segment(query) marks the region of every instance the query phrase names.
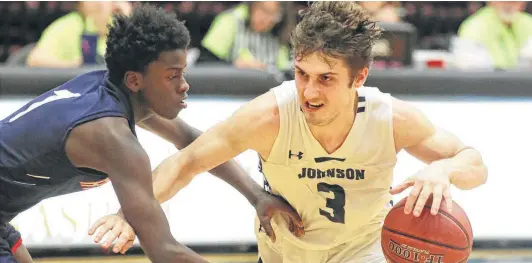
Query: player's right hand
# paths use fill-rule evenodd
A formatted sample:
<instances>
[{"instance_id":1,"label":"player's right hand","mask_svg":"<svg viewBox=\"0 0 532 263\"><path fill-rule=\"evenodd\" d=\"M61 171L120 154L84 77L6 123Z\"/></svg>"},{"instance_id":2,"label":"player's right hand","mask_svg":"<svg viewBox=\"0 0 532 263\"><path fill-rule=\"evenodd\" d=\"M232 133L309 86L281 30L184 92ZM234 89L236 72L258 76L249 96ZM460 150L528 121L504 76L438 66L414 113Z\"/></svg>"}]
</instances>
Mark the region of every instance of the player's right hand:
<instances>
[{"instance_id":1,"label":"player's right hand","mask_svg":"<svg viewBox=\"0 0 532 263\"><path fill-rule=\"evenodd\" d=\"M116 239L116 243L113 248L113 253L118 253L125 254L126 251L133 246L136 234L133 229L125 219L121 216L117 214L112 214L103 217L97 220L92 226L89 230L88 234L92 236L98 229L98 233L94 237L94 243L99 243L106 234L107 236L105 240L101 245L106 251Z\"/></svg>"},{"instance_id":2,"label":"player's right hand","mask_svg":"<svg viewBox=\"0 0 532 263\"><path fill-rule=\"evenodd\" d=\"M300 216L297 212L283 197L277 196L264 192L259 196L257 204L255 204L255 210L256 208L258 218L262 227L273 242L276 240L276 236L270 222L275 213L279 212L284 218L289 225L289 229L292 233L298 237L304 235L304 225L302 220Z\"/></svg>"}]
</instances>

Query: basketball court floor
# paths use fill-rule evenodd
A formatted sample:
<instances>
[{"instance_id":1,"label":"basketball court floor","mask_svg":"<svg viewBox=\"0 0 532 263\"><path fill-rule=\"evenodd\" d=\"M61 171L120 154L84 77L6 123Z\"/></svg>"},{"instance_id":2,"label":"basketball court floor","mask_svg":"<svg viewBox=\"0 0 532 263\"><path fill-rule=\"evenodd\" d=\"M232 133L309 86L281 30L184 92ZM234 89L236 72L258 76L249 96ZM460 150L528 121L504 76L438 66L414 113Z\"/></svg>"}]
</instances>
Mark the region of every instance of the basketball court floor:
<instances>
[{"instance_id":1,"label":"basketball court floor","mask_svg":"<svg viewBox=\"0 0 532 263\"><path fill-rule=\"evenodd\" d=\"M468 263L532 263L532 250L481 250L477 251L474 251ZM48 258L36 259L35 262L40 263L93 263L97 262L108 263L116 263L120 262L129 263L147 263L151 262L145 257L141 256L112 256L108 257L94 257ZM248 254L205 254L204 257L212 263L257 263L257 256L253 252ZM448 263L452 262L444 262Z\"/></svg>"}]
</instances>

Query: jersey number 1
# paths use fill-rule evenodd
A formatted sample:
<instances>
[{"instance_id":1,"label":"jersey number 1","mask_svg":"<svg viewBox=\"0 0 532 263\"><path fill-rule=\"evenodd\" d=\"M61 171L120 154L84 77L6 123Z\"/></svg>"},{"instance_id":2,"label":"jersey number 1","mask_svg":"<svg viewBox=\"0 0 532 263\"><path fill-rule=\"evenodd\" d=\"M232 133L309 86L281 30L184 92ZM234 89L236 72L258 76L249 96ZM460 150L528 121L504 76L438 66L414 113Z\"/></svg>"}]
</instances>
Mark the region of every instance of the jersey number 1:
<instances>
[{"instance_id":1,"label":"jersey number 1","mask_svg":"<svg viewBox=\"0 0 532 263\"><path fill-rule=\"evenodd\" d=\"M23 116L29 112L43 105L57 100L66 99L77 97L81 96L80 95L79 93L73 93L67 90L56 90L55 92L54 90L54 95L48 97L42 101L31 104L26 110L19 113L10 119L9 122L12 122Z\"/></svg>"},{"instance_id":2,"label":"jersey number 1","mask_svg":"<svg viewBox=\"0 0 532 263\"><path fill-rule=\"evenodd\" d=\"M319 209L321 215L325 216L332 222L344 224L345 222L345 191L341 186L337 185L331 185L323 182L318 184L316 189L320 192L324 192L328 193L332 192L335 198L326 200L326 207L332 209L333 214L329 213L329 212L322 209Z\"/></svg>"}]
</instances>

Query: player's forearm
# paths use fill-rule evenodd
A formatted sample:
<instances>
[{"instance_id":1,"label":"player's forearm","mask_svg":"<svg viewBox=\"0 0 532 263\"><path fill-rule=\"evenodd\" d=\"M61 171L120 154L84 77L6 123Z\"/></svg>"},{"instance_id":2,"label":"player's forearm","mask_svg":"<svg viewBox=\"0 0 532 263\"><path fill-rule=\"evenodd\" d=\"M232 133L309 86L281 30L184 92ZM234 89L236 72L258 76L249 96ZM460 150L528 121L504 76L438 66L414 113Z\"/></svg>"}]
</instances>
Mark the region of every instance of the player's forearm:
<instances>
[{"instance_id":1,"label":"player's forearm","mask_svg":"<svg viewBox=\"0 0 532 263\"><path fill-rule=\"evenodd\" d=\"M220 178L233 187L246 197L249 202L254 206L259 194L263 193L263 189L247 174L237 162L233 160L230 160L224 163L223 163L209 171L212 174ZM188 131L188 137L190 142L187 145L199 137L203 133L199 130L191 127Z\"/></svg>"},{"instance_id":2,"label":"player's forearm","mask_svg":"<svg viewBox=\"0 0 532 263\"><path fill-rule=\"evenodd\" d=\"M190 183L194 175L186 172L183 168L183 162L180 152L164 160L153 172L153 189L155 197L161 204L169 200L183 188Z\"/></svg>"},{"instance_id":3,"label":"player's forearm","mask_svg":"<svg viewBox=\"0 0 532 263\"><path fill-rule=\"evenodd\" d=\"M155 198L160 205L173 197L180 190L186 186L190 181L176 178L179 172L175 162L173 161L174 155L165 160L153 171L152 182L153 191ZM117 215L118 215L124 218L124 213L122 208L117 211Z\"/></svg>"},{"instance_id":4,"label":"player's forearm","mask_svg":"<svg viewBox=\"0 0 532 263\"><path fill-rule=\"evenodd\" d=\"M160 248L159 250L163 252L159 255L158 254L156 259L149 257L152 262L156 262L189 263L208 263L208 261L187 247L179 244L179 246L171 245L161 245L165 242L159 242L158 245ZM141 247L145 248L145 243L140 240ZM167 257L162 257L162 254L171 255Z\"/></svg>"},{"instance_id":5,"label":"player's forearm","mask_svg":"<svg viewBox=\"0 0 532 263\"><path fill-rule=\"evenodd\" d=\"M187 165L183 164L185 160L173 156L164 161L158 166L153 175L153 184L154 194L157 200L161 203L163 203L170 199L183 188L190 183L195 173L183 168ZM209 172L223 180L240 192L253 206L255 205L259 195L265 192L233 159L216 167L209 171Z\"/></svg>"},{"instance_id":6,"label":"player's forearm","mask_svg":"<svg viewBox=\"0 0 532 263\"><path fill-rule=\"evenodd\" d=\"M189 181L179 180L175 177L179 172L179 171L174 160L175 156L171 156L164 160L153 172L152 181L153 193L155 198L159 204L161 204L172 198L177 192L188 184ZM125 218L124 214L123 207L117 211L117 215Z\"/></svg>"},{"instance_id":7,"label":"player's forearm","mask_svg":"<svg viewBox=\"0 0 532 263\"><path fill-rule=\"evenodd\" d=\"M265 192L260 185L251 178L233 158L224 163L216 162L212 158L207 161L193 161L196 160L207 160L206 157L202 158L194 158L192 154L188 154L189 160L182 158L178 159L181 164L177 165L180 174L178 179L176 180L178 187L182 188L188 183L195 174L202 173L207 171L212 174L223 180L237 190L248 200L251 205L255 206L260 194L264 194Z\"/></svg>"},{"instance_id":8,"label":"player's forearm","mask_svg":"<svg viewBox=\"0 0 532 263\"><path fill-rule=\"evenodd\" d=\"M250 203L255 206L260 194L265 192L260 185L251 178L242 168L235 160L231 160L209 171L212 174L218 177L223 180L237 190L244 196L245 196Z\"/></svg>"},{"instance_id":9,"label":"player's forearm","mask_svg":"<svg viewBox=\"0 0 532 263\"><path fill-rule=\"evenodd\" d=\"M460 152L456 156L442 161L446 163L449 170L449 176L451 184L462 190L467 190L475 188L483 184L487 181L487 168L484 164L480 154L477 150L470 148Z\"/></svg>"}]
</instances>

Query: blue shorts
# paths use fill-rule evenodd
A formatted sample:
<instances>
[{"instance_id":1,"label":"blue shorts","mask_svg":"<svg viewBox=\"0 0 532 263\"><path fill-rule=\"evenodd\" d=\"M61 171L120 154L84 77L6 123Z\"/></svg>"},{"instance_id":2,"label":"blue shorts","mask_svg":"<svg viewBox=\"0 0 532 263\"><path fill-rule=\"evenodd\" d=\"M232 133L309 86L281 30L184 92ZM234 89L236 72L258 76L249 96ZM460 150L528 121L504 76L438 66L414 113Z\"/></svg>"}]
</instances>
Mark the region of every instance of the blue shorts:
<instances>
[{"instance_id":1,"label":"blue shorts","mask_svg":"<svg viewBox=\"0 0 532 263\"><path fill-rule=\"evenodd\" d=\"M17 262L13 256L11 255L7 255L5 256L0 256L0 263L17 263Z\"/></svg>"},{"instance_id":2,"label":"blue shorts","mask_svg":"<svg viewBox=\"0 0 532 263\"><path fill-rule=\"evenodd\" d=\"M21 235L13 226L8 223L0 223L0 263L7 263L16 262L12 256L17 249L21 246L22 242Z\"/></svg>"}]
</instances>

